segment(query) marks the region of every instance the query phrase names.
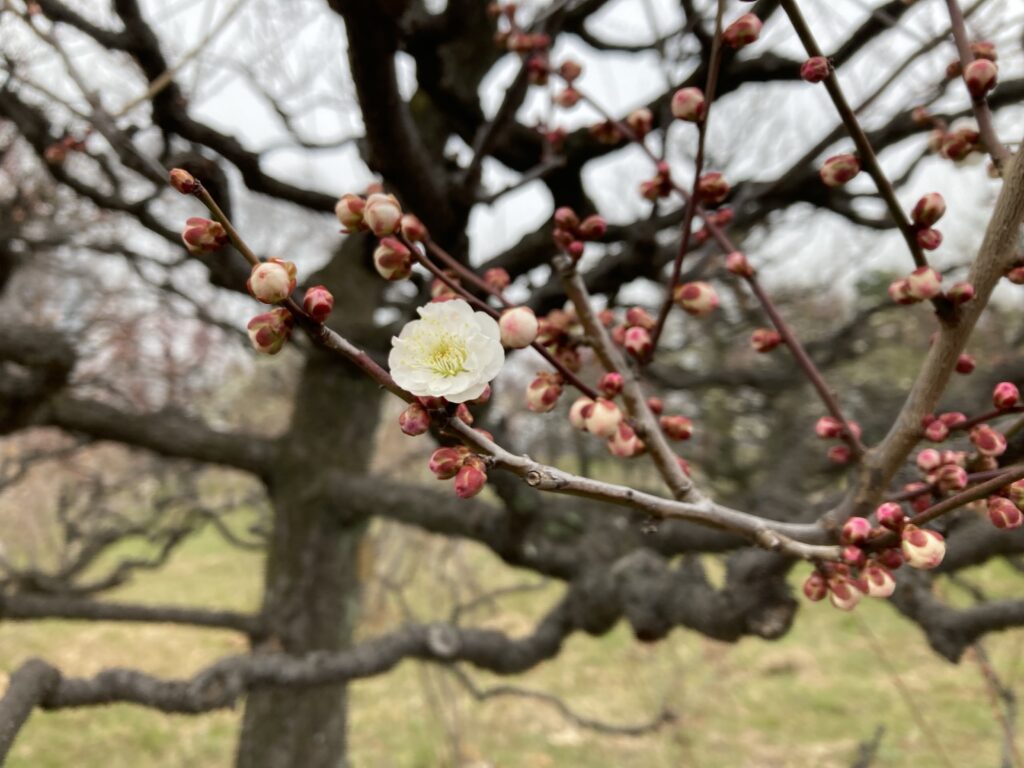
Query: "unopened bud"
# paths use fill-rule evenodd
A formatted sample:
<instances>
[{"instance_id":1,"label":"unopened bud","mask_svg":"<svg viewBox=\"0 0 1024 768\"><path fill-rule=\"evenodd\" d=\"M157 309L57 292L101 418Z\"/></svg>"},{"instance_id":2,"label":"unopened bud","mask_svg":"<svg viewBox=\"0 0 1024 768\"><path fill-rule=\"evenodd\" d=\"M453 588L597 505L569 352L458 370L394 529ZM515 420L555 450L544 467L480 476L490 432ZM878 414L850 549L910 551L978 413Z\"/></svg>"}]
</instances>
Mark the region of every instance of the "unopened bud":
<instances>
[{"instance_id":1,"label":"unopened bud","mask_svg":"<svg viewBox=\"0 0 1024 768\"><path fill-rule=\"evenodd\" d=\"M896 583L892 574L888 569L880 565L870 565L863 569L861 576L867 585L867 594L872 597L886 598L891 596L895 590Z\"/></svg>"},{"instance_id":2,"label":"unopened bud","mask_svg":"<svg viewBox=\"0 0 1024 768\"><path fill-rule=\"evenodd\" d=\"M1018 479L1004 489L1007 493L1010 499L1024 512L1024 479Z\"/></svg>"},{"instance_id":3,"label":"unopened bud","mask_svg":"<svg viewBox=\"0 0 1024 768\"><path fill-rule=\"evenodd\" d=\"M501 343L505 346L512 349L522 349L531 345L538 335L539 324L535 314L531 308L524 306L518 306L503 311L499 319L499 326L501 337Z\"/></svg>"},{"instance_id":4,"label":"unopened bud","mask_svg":"<svg viewBox=\"0 0 1024 768\"><path fill-rule=\"evenodd\" d=\"M726 258L726 268L729 272L742 277L750 277L754 274L754 270L747 257L742 251L732 251Z\"/></svg>"},{"instance_id":5,"label":"unopened bud","mask_svg":"<svg viewBox=\"0 0 1024 768\"><path fill-rule=\"evenodd\" d=\"M634 429L623 420L618 426L614 434L609 439L607 445L611 454L617 457L627 458L638 455L644 450L644 444L637 436Z\"/></svg>"},{"instance_id":6,"label":"unopened bud","mask_svg":"<svg viewBox=\"0 0 1024 768\"><path fill-rule=\"evenodd\" d=\"M916 464L919 470L925 473L928 473L933 471L943 464L942 457L939 451L935 449L930 448L920 451L917 455L916 460Z\"/></svg>"},{"instance_id":7,"label":"unopened bud","mask_svg":"<svg viewBox=\"0 0 1024 768\"><path fill-rule=\"evenodd\" d=\"M823 600L828 593L828 587L824 577L819 571L813 571L804 582L803 587L803 591L806 597L813 602L817 602Z\"/></svg>"},{"instance_id":8,"label":"unopened bud","mask_svg":"<svg viewBox=\"0 0 1024 768\"><path fill-rule=\"evenodd\" d=\"M826 159L819 172L820 178L827 187L839 187L853 179L860 171L861 167L858 158L851 154L841 154Z\"/></svg>"},{"instance_id":9,"label":"unopened bud","mask_svg":"<svg viewBox=\"0 0 1024 768\"><path fill-rule=\"evenodd\" d=\"M1005 437L1002 433L986 424L981 424L972 429L970 435L970 439L979 454L994 457L1002 455L1006 450L1007 446L1007 442Z\"/></svg>"},{"instance_id":10,"label":"unopened bud","mask_svg":"<svg viewBox=\"0 0 1024 768\"><path fill-rule=\"evenodd\" d=\"M945 423L940 420L935 420L927 425L924 431L924 435L926 439L932 442L942 442L949 436L949 428Z\"/></svg>"},{"instance_id":11,"label":"unopened bud","mask_svg":"<svg viewBox=\"0 0 1024 768\"><path fill-rule=\"evenodd\" d=\"M995 87L998 77L998 68L995 63L987 59L977 59L966 66L963 76L969 92L976 101L985 97L987 93Z\"/></svg>"},{"instance_id":12,"label":"unopened bud","mask_svg":"<svg viewBox=\"0 0 1024 768\"><path fill-rule=\"evenodd\" d=\"M962 281L951 286L946 293L947 297L956 305L960 305L968 302L974 297L975 291L973 286L970 282Z\"/></svg>"},{"instance_id":13,"label":"unopened bud","mask_svg":"<svg viewBox=\"0 0 1024 768\"><path fill-rule=\"evenodd\" d=\"M888 288L888 293L890 297L896 304L907 305L916 303L918 300L911 296L909 292L909 284L907 279L903 278L893 281Z\"/></svg>"},{"instance_id":14,"label":"unopened bud","mask_svg":"<svg viewBox=\"0 0 1024 768\"><path fill-rule=\"evenodd\" d=\"M915 234L916 241L921 248L928 251L936 250L941 244L943 240L943 236L939 230L932 228L919 229Z\"/></svg>"},{"instance_id":15,"label":"unopened bud","mask_svg":"<svg viewBox=\"0 0 1024 768\"><path fill-rule=\"evenodd\" d=\"M385 279L391 281L396 281L408 278L412 272L413 258L412 253L405 245L395 238L386 237L382 239L373 254L374 265L378 273Z\"/></svg>"},{"instance_id":16,"label":"unopened bud","mask_svg":"<svg viewBox=\"0 0 1024 768\"><path fill-rule=\"evenodd\" d=\"M555 210L553 217L556 228L563 229L574 233L578 228L580 224L580 220L574 210L566 205Z\"/></svg>"},{"instance_id":17,"label":"unopened bud","mask_svg":"<svg viewBox=\"0 0 1024 768\"><path fill-rule=\"evenodd\" d=\"M559 67L559 74L568 82L572 82L582 75L582 66L577 61L569 59L563 62Z\"/></svg>"},{"instance_id":18,"label":"unopened bud","mask_svg":"<svg viewBox=\"0 0 1024 768\"><path fill-rule=\"evenodd\" d=\"M653 125L653 115L650 109L644 107L635 110L628 115L625 121L627 125L633 131L637 138L642 138L648 134L651 130Z\"/></svg>"},{"instance_id":19,"label":"unopened bud","mask_svg":"<svg viewBox=\"0 0 1024 768\"><path fill-rule=\"evenodd\" d=\"M782 335L773 329L760 328L753 331L751 338L751 345L756 352L761 353L767 353L779 346L782 341Z\"/></svg>"},{"instance_id":20,"label":"unopened bud","mask_svg":"<svg viewBox=\"0 0 1024 768\"><path fill-rule=\"evenodd\" d=\"M228 236L223 226L218 222L199 217L191 217L186 220L186 225L182 233L182 240L190 253L214 252L223 247L228 241Z\"/></svg>"},{"instance_id":21,"label":"unopened bud","mask_svg":"<svg viewBox=\"0 0 1024 768\"><path fill-rule=\"evenodd\" d=\"M843 427L842 422L831 416L823 416L818 419L815 426L815 432L818 437L822 439L830 439L840 437L843 431Z\"/></svg>"},{"instance_id":22,"label":"unopened bud","mask_svg":"<svg viewBox=\"0 0 1024 768\"><path fill-rule=\"evenodd\" d=\"M412 436L417 436L425 433L429 430L430 422L430 418L426 409L419 402L412 402L399 416L399 425L402 432L407 435Z\"/></svg>"},{"instance_id":23,"label":"unopened bud","mask_svg":"<svg viewBox=\"0 0 1024 768\"><path fill-rule=\"evenodd\" d=\"M267 312L253 317L246 326L253 349L262 354L272 355L279 352L289 337L294 322L291 314L286 308L278 307Z\"/></svg>"},{"instance_id":24,"label":"unopened bud","mask_svg":"<svg viewBox=\"0 0 1024 768\"><path fill-rule=\"evenodd\" d=\"M623 417L621 411L615 403L603 398L598 398L583 414L585 427L588 432L602 438L609 438L615 433Z\"/></svg>"},{"instance_id":25,"label":"unopened bud","mask_svg":"<svg viewBox=\"0 0 1024 768\"><path fill-rule=\"evenodd\" d=\"M902 529L905 521L905 515L900 504L893 502L887 502L880 505L876 510L876 518L879 525L893 531L898 531Z\"/></svg>"},{"instance_id":26,"label":"unopened bud","mask_svg":"<svg viewBox=\"0 0 1024 768\"><path fill-rule=\"evenodd\" d=\"M940 193L928 193L921 197L915 205L912 211L911 217L914 224L920 227L931 227L940 220L946 211L946 205L944 199Z\"/></svg>"},{"instance_id":27,"label":"unopened bud","mask_svg":"<svg viewBox=\"0 0 1024 768\"><path fill-rule=\"evenodd\" d=\"M574 401L569 410L568 417L571 424L574 428L581 430L586 430L585 416L584 412L589 413L589 408L594 405L594 400L585 396L581 396Z\"/></svg>"},{"instance_id":28,"label":"unopened bud","mask_svg":"<svg viewBox=\"0 0 1024 768\"><path fill-rule=\"evenodd\" d=\"M651 334L646 328L635 326L626 329L624 337L623 345L628 352L639 360L645 360L653 349Z\"/></svg>"},{"instance_id":29,"label":"unopened bud","mask_svg":"<svg viewBox=\"0 0 1024 768\"><path fill-rule=\"evenodd\" d=\"M181 168L173 168L169 174L169 180L172 187L182 194L191 194L198 190L200 185L191 173Z\"/></svg>"},{"instance_id":30,"label":"unopened bud","mask_svg":"<svg viewBox=\"0 0 1024 768\"><path fill-rule=\"evenodd\" d=\"M639 327L651 330L655 329L656 321L643 307L632 307L627 310L625 319L627 327Z\"/></svg>"},{"instance_id":31,"label":"unopened bud","mask_svg":"<svg viewBox=\"0 0 1024 768\"><path fill-rule=\"evenodd\" d=\"M836 464L843 465L849 463L852 458L852 452L848 445L835 445L830 447L826 453L827 458L832 462Z\"/></svg>"},{"instance_id":32,"label":"unopened bud","mask_svg":"<svg viewBox=\"0 0 1024 768\"><path fill-rule=\"evenodd\" d=\"M650 411L655 415L661 415L664 410L664 403L661 398L652 396L647 399L647 405Z\"/></svg>"},{"instance_id":33,"label":"unopened bud","mask_svg":"<svg viewBox=\"0 0 1024 768\"><path fill-rule=\"evenodd\" d=\"M366 207L366 201L360 196L352 194L345 194L338 201L335 207L335 214L347 233L353 233L365 229L363 213Z\"/></svg>"},{"instance_id":34,"label":"unopened bud","mask_svg":"<svg viewBox=\"0 0 1024 768\"><path fill-rule=\"evenodd\" d=\"M812 83L819 83L827 79L832 69L829 60L823 56L815 56L805 61L801 67L800 72L801 78L807 82Z\"/></svg>"},{"instance_id":35,"label":"unopened bud","mask_svg":"<svg viewBox=\"0 0 1024 768\"><path fill-rule=\"evenodd\" d=\"M568 86L557 93L554 99L555 103L564 108L570 108L576 105L581 100L581 94L575 88Z\"/></svg>"},{"instance_id":36,"label":"unopened bud","mask_svg":"<svg viewBox=\"0 0 1024 768\"><path fill-rule=\"evenodd\" d=\"M671 102L671 112L678 119L691 122L700 122L704 118L706 111L706 104L704 95L700 88L693 87L687 87L678 90L674 93Z\"/></svg>"},{"instance_id":37,"label":"unopened bud","mask_svg":"<svg viewBox=\"0 0 1024 768\"><path fill-rule=\"evenodd\" d=\"M907 525L901 535L901 549L906 563L912 567L922 569L933 569L940 564L945 554L945 544L943 536L939 533L930 529L922 529L912 525Z\"/></svg>"},{"instance_id":38,"label":"unopened bud","mask_svg":"<svg viewBox=\"0 0 1024 768\"><path fill-rule=\"evenodd\" d=\"M296 268L294 263L276 259L270 259L253 267L246 283L247 290L255 299L268 304L276 304L287 298L294 291L296 284Z\"/></svg>"},{"instance_id":39,"label":"unopened bud","mask_svg":"<svg viewBox=\"0 0 1024 768\"><path fill-rule=\"evenodd\" d=\"M968 479L966 468L953 464L946 464L937 469L931 477L935 485L942 491L947 493L960 491L967 487Z\"/></svg>"},{"instance_id":40,"label":"unopened bud","mask_svg":"<svg viewBox=\"0 0 1024 768\"><path fill-rule=\"evenodd\" d=\"M977 148L980 141L980 135L978 131L972 129L962 128L944 134L941 140L940 153L948 159L955 161L962 161Z\"/></svg>"},{"instance_id":41,"label":"unopened bud","mask_svg":"<svg viewBox=\"0 0 1024 768\"><path fill-rule=\"evenodd\" d=\"M318 322L324 322L331 312L334 304L334 297L324 285L318 285L310 288L306 291L303 302L304 309L312 318Z\"/></svg>"},{"instance_id":42,"label":"unopened bud","mask_svg":"<svg viewBox=\"0 0 1024 768\"><path fill-rule=\"evenodd\" d=\"M942 275L934 268L925 266L916 269L907 276L907 292L913 298L920 301L930 299L941 293Z\"/></svg>"},{"instance_id":43,"label":"unopened bud","mask_svg":"<svg viewBox=\"0 0 1024 768\"><path fill-rule=\"evenodd\" d=\"M622 375L616 372L610 372L603 375L599 382L598 387L601 392L608 398L613 398L619 394L622 390L624 382Z\"/></svg>"},{"instance_id":44,"label":"unopened bud","mask_svg":"<svg viewBox=\"0 0 1024 768\"><path fill-rule=\"evenodd\" d=\"M1016 406L1020 399L1020 392L1016 385L1010 382L1000 382L994 387L992 398L994 406L999 410L1007 410Z\"/></svg>"},{"instance_id":45,"label":"unopened bud","mask_svg":"<svg viewBox=\"0 0 1024 768\"><path fill-rule=\"evenodd\" d=\"M363 218L366 225L375 236L382 237L395 233L400 226L402 215L402 210L398 201L393 195L378 193L369 195L363 213Z\"/></svg>"},{"instance_id":46,"label":"unopened bud","mask_svg":"<svg viewBox=\"0 0 1024 768\"><path fill-rule=\"evenodd\" d=\"M955 371L960 374L965 375L972 373L976 366L976 362L973 356L964 353L959 356L955 365Z\"/></svg>"},{"instance_id":47,"label":"unopened bud","mask_svg":"<svg viewBox=\"0 0 1024 768\"><path fill-rule=\"evenodd\" d=\"M483 467L473 464L467 463L458 470L455 478L454 489L456 494L459 498L466 499L471 498L481 492L486 484L487 479L487 475Z\"/></svg>"},{"instance_id":48,"label":"unopened bud","mask_svg":"<svg viewBox=\"0 0 1024 768\"><path fill-rule=\"evenodd\" d=\"M561 378L558 374L540 373L530 384L527 389L527 406L529 410L540 413L549 412L555 407L563 389Z\"/></svg>"},{"instance_id":49,"label":"unopened bud","mask_svg":"<svg viewBox=\"0 0 1024 768\"><path fill-rule=\"evenodd\" d=\"M843 562L854 568L860 568L865 565L867 558L866 554L861 547L854 545L850 545L842 548L840 555Z\"/></svg>"},{"instance_id":50,"label":"unopened bud","mask_svg":"<svg viewBox=\"0 0 1024 768\"><path fill-rule=\"evenodd\" d=\"M1024 513L1009 499L999 496L990 496L987 501L987 513L992 524L996 527L1002 529L1015 529L1024 524Z\"/></svg>"},{"instance_id":51,"label":"unopened bud","mask_svg":"<svg viewBox=\"0 0 1024 768\"><path fill-rule=\"evenodd\" d=\"M693 430L693 424L690 419L680 415L674 415L672 416L660 416L659 423L662 430L669 439L683 441L691 438Z\"/></svg>"},{"instance_id":52,"label":"unopened bud","mask_svg":"<svg viewBox=\"0 0 1024 768\"><path fill-rule=\"evenodd\" d=\"M697 182L696 189L701 200L711 205L716 205L724 200L728 195L730 191L730 185L721 172L710 172L701 175Z\"/></svg>"},{"instance_id":53,"label":"unopened bud","mask_svg":"<svg viewBox=\"0 0 1024 768\"><path fill-rule=\"evenodd\" d=\"M455 477L462 465L465 457L464 453L457 448L449 447L442 447L434 451L429 460L428 465L431 472L440 480L446 480Z\"/></svg>"},{"instance_id":54,"label":"unopened bud","mask_svg":"<svg viewBox=\"0 0 1024 768\"><path fill-rule=\"evenodd\" d=\"M483 276L483 280L488 287L497 292L501 292L510 285L511 279L508 272L503 268L497 267L486 270Z\"/></svg>"},{"instance_id":55,"label":"unopened bud","mask_svg":"<svg viewBox=\"0 0 1024 768\"><path fill-rule=\"evenodd\" d=\"M719 299L713 287L708 282L696 281L677 286L674 293L674 300L688 313L695 316L704 316L710 314L719 304Z\"/></svg>"},{"instance_id":56,"label":"unopened bud","mask_svg":"<svg viewBox=\"0 0 1024 768\"><path fill-rule=\"evenodd\" d=\"M737 19L722 32L722 43L734 49L739 49L756 41L759 37L763 25L761 19L753 13L747 13Z\"/></svg>"},{"instance_id":57,"label":"unopened bud","mask_svg":"<svg viewBox=\"0 0 1024 768\"><path fill-rule=\"evenodd\" d=\"M872 525L867 518L856 516L848 519L844 524L841 530L840 541L844 544L848 545L859 544L865 542L870 534Z\"/></svg>"},{"instance_id":58,"label":"unopened bud","mask_svg":"<svg viewBox=\"0 0 1024 768\"><path fill-rule=\"evenodd\" d=\"M859 602L863 593L857 588L852 580L843 576L833 576L828 580L829 594L829 599L833 606L844 611L850 611L854 609Z\"/></svg>"},{"instance_id":59,"label":"unopened bud","mask_svg":"<svg viewBox=\"0 0 1024 768\"><path fill-rule=\"evenodd\" d=\"M586 217L579 225L577 234L583 240L593 241L598 240L604 236L607 230L607 224L604 218L597 214Z\"/></svg>"},{"instance_id":60,"label":"unopened bud","mask_svg":"<svg viewBox=\"0 0 1024 768\"><path fill-rule=\"evenodd\" d=\"M419 242L426 239L428 233L425 226L419 218L412 214L404 214L400 220L400 229L403 235L411 242Z\"/></svg>"}]
</instances>

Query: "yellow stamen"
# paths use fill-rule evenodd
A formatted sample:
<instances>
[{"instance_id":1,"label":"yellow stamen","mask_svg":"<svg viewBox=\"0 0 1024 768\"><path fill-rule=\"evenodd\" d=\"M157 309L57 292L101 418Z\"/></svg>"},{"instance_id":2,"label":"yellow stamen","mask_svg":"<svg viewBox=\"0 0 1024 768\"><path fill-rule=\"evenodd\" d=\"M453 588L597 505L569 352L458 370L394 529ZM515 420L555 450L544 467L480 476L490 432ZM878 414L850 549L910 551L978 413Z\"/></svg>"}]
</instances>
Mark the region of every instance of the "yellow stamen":
<instances>
[{"instance_id":1,"label":"yellow stamen","mask_svg":"<svg viewBox=\"0 0 1024 768\"><path fill-rule=\"evenodd\" d=\"M465 371L464 365L467 357L467 352L464 340L449 334L443 334L434 344L427 354L428 364L433 371L444 377L453 377Z\"/></svg>"}]
</instances>

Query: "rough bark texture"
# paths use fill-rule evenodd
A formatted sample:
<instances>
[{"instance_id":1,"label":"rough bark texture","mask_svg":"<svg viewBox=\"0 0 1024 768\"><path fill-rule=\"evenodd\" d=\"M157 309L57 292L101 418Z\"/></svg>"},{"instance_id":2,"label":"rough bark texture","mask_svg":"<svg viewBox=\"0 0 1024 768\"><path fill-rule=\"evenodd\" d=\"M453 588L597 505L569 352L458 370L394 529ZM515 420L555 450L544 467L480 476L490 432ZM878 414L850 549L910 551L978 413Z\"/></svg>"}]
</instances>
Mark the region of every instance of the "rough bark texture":
<instances>
[{"instance_id":1,"label":"rough bark texture","mask_svg":"<svg viewBox=\"0 0 1024 768\"><path fill-rule=\"evenodd\" d=\"M278 456L268 476L269 492L274 505L274 528L266 566L264 608L272 637L265 648L299 654L317 650L339 650L349 646L359 607L358 549L367 524L363 519L352 520L339 513L335 500L325 493L327 476L338 470L356 473L366 471L373 431L377 421L381 390L368 379L334 358L315 351L306 359L290 430L279 444ZM345 764L346 693L344 685L327 685L309 690L260 690L248 696L236 763L243 768L318 768ZM321 276L335 294L338 307L349 323L369 317L379 283L353 266L365 244L362 238L351 238L335 262L344 262L348 279L337 279L344 271L331 267Z\"/></svg>"}]
</instances>

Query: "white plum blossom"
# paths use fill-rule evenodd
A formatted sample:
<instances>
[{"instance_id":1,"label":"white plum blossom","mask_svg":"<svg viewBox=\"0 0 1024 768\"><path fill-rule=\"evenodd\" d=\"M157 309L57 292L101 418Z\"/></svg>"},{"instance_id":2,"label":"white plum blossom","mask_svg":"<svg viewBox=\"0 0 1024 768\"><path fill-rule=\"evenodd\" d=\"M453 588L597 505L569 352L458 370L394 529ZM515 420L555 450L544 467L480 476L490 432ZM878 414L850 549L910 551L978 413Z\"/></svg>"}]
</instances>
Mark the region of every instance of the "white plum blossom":
<instances>
[{"instance_id":1,"label":"white plum blossom","mask_svg":"<svg viewBox=\"0 0 1024 768\"><path fill-rule=\"evenodd\" d=\"M501 369L505 355L498 323L484 312L474 311L465 300L455 299L442 302L434 302L417 309L421 319L409 322L393 340L388 362L393 379L400 387L419 397L443 397L453 403L462 403L479 397Z\"/></svg>"}]
</instances>

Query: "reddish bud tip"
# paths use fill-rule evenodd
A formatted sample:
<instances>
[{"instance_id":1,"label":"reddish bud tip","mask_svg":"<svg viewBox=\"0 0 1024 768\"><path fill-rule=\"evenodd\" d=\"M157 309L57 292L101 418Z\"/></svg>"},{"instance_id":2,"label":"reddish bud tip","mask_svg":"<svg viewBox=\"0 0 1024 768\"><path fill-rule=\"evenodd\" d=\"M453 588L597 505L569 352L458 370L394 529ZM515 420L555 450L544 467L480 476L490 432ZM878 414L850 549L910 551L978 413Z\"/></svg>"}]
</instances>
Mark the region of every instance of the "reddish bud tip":
<instances>
[{"instance_id":1,"label":"reddish bud tip","mask_svg":"<svg viewBox=\"0 0 1024 768\"><path fill-rule=\"evenodd\" d=\"M705 98L701 89L694 87L688 87L677 90L673 95L671 102L671 110L674 117L678 119L690 122L700 122L704 118L706 110Z\"/></svg>"},{"instance_id":2,"label":"reddish bud tip","mask_svg":"<svg viewBox=\"0 0 1024 768\"><path fill-rule=\"evenodd\" d=\"M310 288L306 291L303 302L303 306L306 312L315 320L321 323L325 321L330 314L333 308L334 300L333 296L325 286L321 285L317 285Z\"/></svg>"},{"instance_id":3,"label":"reddish bud tip","mask_svg":"<svg viewBox=\"0 0 1024 768\"><path fill-rule=\"evenodd\" d=\"M994 388L992 398L994 406L1000 410L1007 410L1016 406L1020 400L1020 393L1018 387L1010 382L1000 382Z\"/></svg>"},{"instance_id":4,"label":"reddish bud tip","mask_svg":"<svg viewBox=\"0 0 1024 768\"><path fill-rule=\"evenodd\" d=\"M734 49L739 49L756 41L759 37L763 25L761 19L753 13L747 13L732 22L722 33L722 43Z\"/></svg>"},{"instance_id":5,"label":"reddish bud tip","mask_svg":"<svg viewBox=\"0 0 1024 768\"><path fill-rule=\"evenodd\" d=\"M407 407L399 416L399 425L402 432L407 435L412 436L417 436L425 433L429 430L430 418L426 409L419 402L414 402Z\"/></svg>"},{"instance_id":6,"label":"reddish bud tip","mask_svg":"<svg viewBox=\"0 0 1024 768\"><path fill-rule=\"evenodd\" d=\"M860 171L861 167L858 158L851 154L842 154L826 159L819 172L820 178L827 187L838 187L844 185L855 177Z\"/></svg>"},{"instance_id":7,"label":"reddish bud tip","mask_svg":"<svg viewBox=\"0 0 1024 768\"><path fill-rule=\"evenodd\" d=\"M805 61L801 67L800 72L801 78L807 82L812 83L819 83L827 79L832 69L829 60L823 56L815 56Z\"/></svg>"},{"instance_id":8,"label":"reddish bud tip","mask_svg":"<svg viewBox=\"0 0 1024 768\"><path fill-rule=\"evenodd\" d=\"M198 190L200 186L198 182L190 172L180 168L173 168L169 174L169 182L173 188L182 194L191 194Z\"/></svg>"},{"instance_id":9,"label":"reddish bud tip","mask_svg":"<svg viewBox=\"0 0 1024 768\"><path fill-rule=\"evenodd\" d=\"M995 527L1002 529L1013 529L1021 527L1024 522L1024 513L1009 499L999 496L990 496L987 501L987 511L990 520Z\"/></svg>"},{"instance_id":10,"label":"reddish bud tip","mask_svg":"<svg viewBox=\"0 0 1024 768\"><path fill-rule=\"evenodd\" d=\"M946 205L944 199L940 193L928 193L921 197L915 205L912 211L911 217L914 224L920 227L931 227L940 220L946 211Z\"/></svg>"},{"instance_id":11,"label":"reddish bud tip","mask_svg":"<svg viewBox=\"0 0 1024 768\"><path fill-rule=\"evenodd\" d=\"M966 66L963 76L969 92L974 100L979 100L985 97L987 93L995 87L998 79L998 66L992 61L988 59L977 59Z\"/></svg>"},{"instance_id":12,"label":"reddish bud tip","mask_svg":"<svg viewBox=\"0 0 1024 768\"><path fill-rule=\"evenodd\" d=\"M272 355L278 353L290 335L293 324L293 319L291 314L286 308L278 307L252 318L247 325L248 334L253 347L258 353Z\"/></svg>"}]
</instances>

